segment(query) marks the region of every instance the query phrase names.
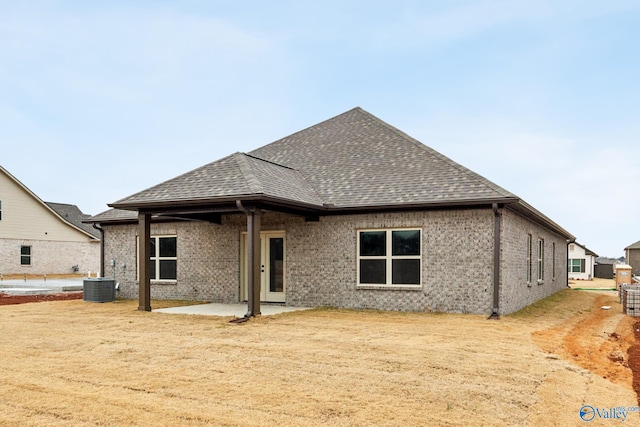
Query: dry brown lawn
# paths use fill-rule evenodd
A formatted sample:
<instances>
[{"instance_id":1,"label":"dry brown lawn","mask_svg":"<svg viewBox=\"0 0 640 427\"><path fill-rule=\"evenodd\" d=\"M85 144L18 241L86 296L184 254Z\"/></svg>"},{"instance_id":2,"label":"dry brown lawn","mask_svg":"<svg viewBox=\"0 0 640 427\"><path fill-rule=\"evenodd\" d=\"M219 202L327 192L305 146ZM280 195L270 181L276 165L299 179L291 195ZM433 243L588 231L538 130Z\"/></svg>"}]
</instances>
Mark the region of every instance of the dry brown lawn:
<instances>
[{"instance_id":1,"label":"dry brown lawn","mask_svg":"<svg viewBox=\"0 0 640 427\"><path fill-rule=\"evenodd\" d=\"M494 321L481 316L425 313L400 313L336 310L312 310L258 318L242 325L230 324L228 318L137 312L137 301L98 304L78 301L44 302L0 307L0 369L0 425L41 426L145 425L286 426L330 425L335 426L507 425L558 426L584 425L577 414L583 403L605 408L638 405L631 384L631 372L626 365L626 350L633 342L633 319L623 315L614 293L565 290L519 313ZM632 414L625 424L640 423L640 416ZM611 425L612 420L606 420L594 425ZM610 305L612 310L601 310L601 305Z\"/></svg>"}]
</instances>

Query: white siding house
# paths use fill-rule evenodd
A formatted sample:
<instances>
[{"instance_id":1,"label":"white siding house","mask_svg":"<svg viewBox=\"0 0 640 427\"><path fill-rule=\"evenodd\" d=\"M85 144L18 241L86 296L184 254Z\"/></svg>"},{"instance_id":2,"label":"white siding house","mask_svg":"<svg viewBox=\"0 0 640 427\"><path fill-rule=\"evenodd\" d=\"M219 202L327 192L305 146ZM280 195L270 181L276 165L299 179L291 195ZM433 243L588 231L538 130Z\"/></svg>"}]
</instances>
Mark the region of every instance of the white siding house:
<instances>
[{"instance_id":1,"label":"white siding house","mask_svg":"<svg viewBox=\"0 0 640 427\"><path fill-rule=\"evenodd\" d=\"M595 264L595 260L599 256L585 246L584 246L576 242L569 244L568 251L568 276L570 280L591 280L594 278Z\"/></svg>"},{"instance_id":2,"label":"white siding house","mask_svg":"<svg viewBox=\"0 0 640 427\"><path fill-rule=\"evenodd\" d=\"M52 274L69 274L75 271L98 271L100 260L100 238L78 220L83 215L75 205L49 204L44 202L0 165L0 275L25 274L29 275Z\"/></svg>"}]
</instances>

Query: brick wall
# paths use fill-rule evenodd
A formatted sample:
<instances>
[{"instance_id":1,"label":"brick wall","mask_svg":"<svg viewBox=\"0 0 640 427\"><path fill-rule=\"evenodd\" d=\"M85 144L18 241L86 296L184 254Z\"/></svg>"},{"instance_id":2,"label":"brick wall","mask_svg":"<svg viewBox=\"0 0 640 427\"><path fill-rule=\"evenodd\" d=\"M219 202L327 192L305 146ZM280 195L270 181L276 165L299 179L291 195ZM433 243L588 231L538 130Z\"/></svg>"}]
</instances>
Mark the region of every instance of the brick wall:
<instances>
[{"instance_id":1,"label":"brick wall","mask_svg":"<svg viewBox=\"0 0 640 427\"><path fill-rule=\"evenodd\" d=\"M492 309L493 271L493 213L491 209L458 210L388 213L321 217L319 222L306 222L300 217L268 212L262 216L262 231L286 231L286 300L288 305L381 309L407 311L433 311L490 314ZM151 224L151 235L177 234L178 278L176 284L151 284L151 298L203 300L226 303L237 303L240 299L240 235L246 228L245 215L223 215L221 225L198 222ZM422 229L422 289L362 289L357 287L357 229L397 228L416 227ZM502 303L501 313L513 311L521 306L522 300L528 301L556 288L551 284L520 287L524 248L520 240L526 239L526 230L531 229L542 236L543 229L514 214L506 214L503 232L510 243L503 248L505 263ZM137 225L105 225L105 260L116 259L116 279L121 285L120 296L137 299L138 289L136 278L136 243ZM557 282L566 284L566 246L556 246L557 258ZM506 251L517 252L505 256ZM108 268L106 276L113 276Z\"/></svg>"},{"instance_id":2,"label":"brick wall","mask_svg":"<svg viewBox=\"0 0 640 427\"><path fill-rule=\"evenodd\" d=\"M502 235L502 247L501 298L500 302L501 314L514 312L532 303L567 287L567 243L566 239L550 231L546 228L527 219L512 211L503 210ZM544 282L538 283L538 270L537 255L539 238L544 239ZM527 254L528 234L532 235L533 243L531 281L527 283ZM555 258L553 254L553 248L555 242Z\"/></svg>"},{"instance_id":3,"label":"brick wall","mask_svg":"<svg viewBox=\"0 0 640 427\"><path fill-rule=\"evenodd\" d=\"M79 273L86 273L90 270L94 276L99 269L100 257L100 242L71 242L18 239L0 239L0 274L6 275L11 274L73 274L72 266L78 265ZM31 246L31 265L23 266L20 261L21 246Z\"/></svg>"}]
</instances>

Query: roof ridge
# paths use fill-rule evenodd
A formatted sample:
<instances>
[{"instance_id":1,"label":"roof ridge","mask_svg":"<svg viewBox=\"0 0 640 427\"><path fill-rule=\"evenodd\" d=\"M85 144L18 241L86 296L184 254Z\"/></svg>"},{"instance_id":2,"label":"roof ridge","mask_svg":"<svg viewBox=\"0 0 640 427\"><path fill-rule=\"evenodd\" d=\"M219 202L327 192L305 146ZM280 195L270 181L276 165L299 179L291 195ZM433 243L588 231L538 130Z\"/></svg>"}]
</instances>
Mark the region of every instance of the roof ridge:
<instances>
[{"instance_id":1,"label":"roof ridge","mask_svg":"<svg viewBox=\"0 0 640 427\"><path fill-rule=\"evenodd\" d=\"M240 153L244 155L243 163L247 163L247 166L250 167L249 163L245 161L249 158L264 162L275 166L284 168L292 171L299 175L306 184L318 198L320 200L324 203L325 201L316 188L312 185L304 174L299 169L295 168L268 160L261 158L257 156L244 153ZM259 186L262 188L262 186L258 179ZM253 190L253 187L249 187ZM241 172L243 172L242 169L241 167ZM257 179L254 174L255 179Z\"/></svg>"},{"instance_id":2,"label":"roof ridge","mask_svg":"<svg viewBox=\"0 0 640 427\"><path fill-rule=\"evenodd\" d=\"M506 197L512 197L519 198L518 196L510 192L497 184L446 156L416 139L365 110L358 107L357 110L368 116L389 130L407 139L407 141L415 145L428 152L435 157L443 161L463 173L476 179L479 178L481 183L487 187L501 194Z\"/></svg>"},{"instance_id":3,"label":"roof ridge","mask_svg":"<svg viewBox=\"0 0 640 427\"><path fill-rule=\"evenodd\" d=\"M268 163L281 167L292 170L299 171L298 169L285 165L268 160L261 158L257 156L245 153L240 153L247 157L262 161Z\"/></svg>"},{"instance_id":4,"label":"roof ridge","mask_svg":"<svg viewBox=\"0 0 640 427\"><path fill-rule=\"evenodd\" d=\"M325 123L331 121L340 117L348 114L354 111L367 112L360 107L357 106L349 110L324 120L320 122L306 127L291 134L270 142L251 151L252 152L258 151L263 149L271 145L279 142L286 139L290 139L297 135L307 131L313 128L319 127ZM254 155L248 154L246 154L252 156Z\"/></svg>"},{"instance_id":5,"label":"roof ridge","mask_svg":"<svg viewBox=\"0 0 640 427\"><path fill-rule=\"evenodd\" d=\"M247 159L248 155L241 152L237 152L232 155L238 166L239 170L251 192L259 194L264 194L264 190L262 185L260 181L257 177Z\"/></svg>"}]
</instances>

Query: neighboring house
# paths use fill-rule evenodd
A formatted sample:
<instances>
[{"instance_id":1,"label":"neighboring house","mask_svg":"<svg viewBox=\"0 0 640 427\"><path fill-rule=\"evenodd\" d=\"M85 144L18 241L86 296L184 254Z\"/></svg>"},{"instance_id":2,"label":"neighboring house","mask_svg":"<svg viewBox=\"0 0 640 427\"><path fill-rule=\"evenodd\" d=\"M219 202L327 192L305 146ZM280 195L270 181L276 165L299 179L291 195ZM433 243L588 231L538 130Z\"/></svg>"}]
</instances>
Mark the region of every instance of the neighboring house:
<instances>
[{"instance_id":1,"label":"neighboring house","mask_svg":"<svg viewBox=\"0 0 640 427\"><path fill-rule=\"evenodd\" d=\"M88 218L74 205L44 202L0 165L0 275L19 274L69 274L76 272L98 271L100 256L100 239L98 231L89 225L80 222Z\"/></svg>"},{"instance_id":2,"label":"neighboring house","mask_svg":"<svg viewBox=\"0 0 640 427\"><path fill-rule=\"evenodd\" d=\"M594 277L598 278L613 279L614 277L614 266L620 263L620 261L616 259L603 257L597 257L595 267L594 273Z\"/></svg>"},{"instance_id":3,"label":"neighboring house","mask_svg":"<svg viewBox=\"0 0 640 427\"><path fill-rule=\"evenodd\" d=\"M635 276L640 276L640 241L638 241L633 244L625 248L625 253L626 263L631 266L632 270L632 274Z\"/></svg>"},{"instance_id":4,"label":"neighboring house","mask_svg":"<svg viewBox=\"0 0 640 427\"><path fill-rule=\"evenodd\" d=\"M389 310L457 312L499 315L515 311L567 286L567 243L575 237L520 198L421 143L358 107L342 114L253 151L231 155L110 204L114 208L90 219L104 229L105 258L113 263L123 297L139 298L139 310L151 310L150 298L207 300L223 303L249 302L247 316L259 314L261 301L297 306L323 306ZM151 260L138 266L138 258Z\"/></svg>"},{"instance_id":5,"label":"neighboring house","mask_svg":"<svg viewBox=\"0 0 640 427\"><path fill-rule=\"evenodd\" d=\"M595 261L598 256L597 254L587 248L587 247L576 242L569 243L568 252L568 278L574 280L591 280L594 278L595 268Z\"/></svg>"}]
</instances>

